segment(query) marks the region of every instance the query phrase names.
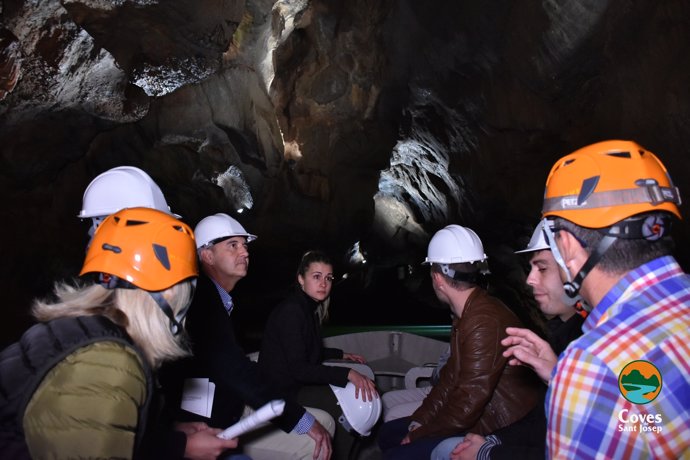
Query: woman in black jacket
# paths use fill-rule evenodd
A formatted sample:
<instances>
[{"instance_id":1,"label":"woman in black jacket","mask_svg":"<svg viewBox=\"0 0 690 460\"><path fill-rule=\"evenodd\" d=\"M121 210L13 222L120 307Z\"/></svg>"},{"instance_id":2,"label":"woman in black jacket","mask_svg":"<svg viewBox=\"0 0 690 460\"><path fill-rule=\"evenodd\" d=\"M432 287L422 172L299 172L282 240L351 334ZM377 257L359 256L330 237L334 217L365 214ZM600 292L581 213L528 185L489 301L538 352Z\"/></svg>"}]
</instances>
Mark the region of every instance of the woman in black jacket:
<instances>
[{"instance_id":1,"label":"woman in black jacket","mask_svg":"<svg viewBox=\"0 0 690 460\"><path fill-rule=\"evenodd\" d=\"M325 360L342 359L359 363L366 362L362 356L323 346L320 321L325 317L326 306L333 283L333 265L325 254L319 251L309 251L302 256L297 274L298 288L272 310L265 329L259 359L260 368L281 388L289 395L296 397L300 404L319 408L328 411L336 420L340 412L336 398L328 384L344 387L351 381L357 389L357 396L367 400L379 397L374 382L362 374L348 367L324 365ZM346 458L352 439L338 423L334 443L334 459Z\"/></svg>"}]
</instances>

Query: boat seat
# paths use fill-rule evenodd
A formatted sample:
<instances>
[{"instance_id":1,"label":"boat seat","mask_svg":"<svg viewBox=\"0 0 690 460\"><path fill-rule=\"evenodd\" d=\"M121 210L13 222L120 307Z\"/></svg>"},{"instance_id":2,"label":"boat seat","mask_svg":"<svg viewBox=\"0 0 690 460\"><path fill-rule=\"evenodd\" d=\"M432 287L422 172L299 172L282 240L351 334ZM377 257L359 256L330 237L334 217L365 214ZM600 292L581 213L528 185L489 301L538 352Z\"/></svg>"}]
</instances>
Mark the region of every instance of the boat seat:
<instances>
[{"instance_id":1,"label":"boat seat","mask_svg":"<svg viewBox=\"0 0 690 460\"><path fill-rule=\"evenodd\" d=\"M409 372L410 385L421 385L434 368L426 369L427 363L437 363L439 357L448 347L448 343L439 340L399 331L370 331L368 332L354 333L328 337L323 340L327 347L338 348L362 355L367 359L367 363L374 373L377 386L381 392L406 388L405 379Z\"/></svg>"},{"instance_id":2,"label":"boat seat","mask_svg":"<svg viewBox=\"0 0 690 460\"><path fill-rule=\"evenodd\" d=\"M430 379L435 368L437 367L436 364L431 364L427 365L421 366L416 366L409 369L406 373L404 377L404 381L405 389L412 389L424 386L428 386L430 384L424 385L424 383Z\"/></svg>"},{"instance_id":3,"label":"boat seat","mask_svg":"<svg viewBox=\"0 0 690 460\"><path fill-rule=\"evenodd\" d=\"M324 365L346 367L352 368L356 371L372 380L375 380L375 376L373 370L368 365L346 360L328 360L323 362Z\"/></svg>"},{"instance_id":4,"label":"boat seat","mask_svg":"<svg viewBox=\"0 0 690 460\"><path fill-rule=\"evenodd\" d=\"M347 367L349 367L364 375L368 377L372 380L375 380L375 376L373 370L368 365L346 360L329 360L322 363L325 365ZM254 352L248 353L246 355L251 361L258 362L259 354L259 350Z\"/></svg>"}]
</instances>

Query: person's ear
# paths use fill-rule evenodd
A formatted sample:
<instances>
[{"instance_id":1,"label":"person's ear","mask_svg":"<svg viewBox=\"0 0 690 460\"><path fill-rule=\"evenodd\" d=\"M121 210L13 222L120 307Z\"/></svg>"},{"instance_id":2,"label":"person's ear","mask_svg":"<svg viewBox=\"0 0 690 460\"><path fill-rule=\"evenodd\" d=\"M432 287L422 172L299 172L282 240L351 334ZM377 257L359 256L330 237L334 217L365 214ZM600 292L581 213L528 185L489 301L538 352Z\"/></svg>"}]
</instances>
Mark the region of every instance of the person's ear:
<instances>
[{"instance_id":1,"label":"person's ear","mask_svg":"<svg viewBox=\"0 0 690 460\"><path fill-rule=\"evenodd\" d=\"M570 271L572 276L576 274L584 264L588 257L588 253L577 238L571 233L567 231L560 231L557 240L558 247L564 262Z\"/></svg>"},{"instance_id":2,"label":"person's ear","mask_svg":"<svg viewBox=\"0 0 690 460\"><path fill-rule=\"evenodd\" d=\"M209 248L205 248L200 251L199 256L201 261L206 264L211 265L213 264L214 257L213 250L212 252Z\"/></svg>"},{"instance_id":3,"label":"person's ear","mask_svg":"<svg viewBox=\"0 0 690 460\"><path fill-rule=\"evenodd\" d=\"M304 277L300 274L299 273L297 278L299 284L303 290L304 288Z\"/></svg>"}]
</instances>

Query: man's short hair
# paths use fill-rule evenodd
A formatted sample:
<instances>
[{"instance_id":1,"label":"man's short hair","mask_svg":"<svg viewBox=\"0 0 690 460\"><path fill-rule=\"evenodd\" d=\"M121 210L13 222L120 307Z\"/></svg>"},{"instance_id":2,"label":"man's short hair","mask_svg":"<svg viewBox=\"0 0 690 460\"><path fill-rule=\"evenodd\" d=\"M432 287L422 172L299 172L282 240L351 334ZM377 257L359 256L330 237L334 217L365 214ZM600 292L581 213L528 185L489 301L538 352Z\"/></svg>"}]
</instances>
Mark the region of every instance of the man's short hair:
<instances>
[{"instance_id":1,"label":"man's short hair","mask_svg":"<svg viewBox=\"0 0 690 460\"><path fill-rule=\"evenodd\" d=\"M464 290L475 287L482 284L482 278L485 278L481 273L480 267L478 263L466 263L448 264L448 268L454 270L456 274L460 275L463 279L462 280L451 277L443 273L441 264L435 263L431 264L431 271L442 275L453 288L460 290Z\"/></svg>"},{"instance_id":2,"label":"man's short hair","mask_svg":"<svg viewBox=\"0 0 690 460\"><path fill-rule=\"evenodd\" d=\"M612 274L620 274L625 273L659 257L671 255L675 246L669 231L658 240L649 240L642 238L629 239L623 238L618 238L603 256L597 265L602 271ZM554 229L567 231L575 237L589 254L596 248L601 240L606 234L606 229L592 229L579 226L561 217L554 217ZM659 213L645 213L645 215L668 215L661 212Z\"/></svg>"}]
</instances>

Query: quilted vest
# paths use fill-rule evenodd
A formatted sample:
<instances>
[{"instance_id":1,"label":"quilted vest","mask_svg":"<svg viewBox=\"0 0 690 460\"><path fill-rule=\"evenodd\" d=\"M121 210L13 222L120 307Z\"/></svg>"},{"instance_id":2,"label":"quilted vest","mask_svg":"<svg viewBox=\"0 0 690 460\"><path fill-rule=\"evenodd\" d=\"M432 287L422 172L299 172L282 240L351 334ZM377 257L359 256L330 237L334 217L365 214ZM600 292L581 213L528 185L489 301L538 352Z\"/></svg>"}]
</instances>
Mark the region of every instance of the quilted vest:
<instances>
[{"instance_id":1,"label":"quilted vest","mask_svg":"<svg viewBox=\"0 0 690 460\"><path fill-rule=\"evenodd\" d=\"M146 417L153 390L153 376L150 368L143 357L143 353L137 348L124 330L103 316L83 316L62 318L34 325L24 333L21 339L0 352L0 450L6 458L17 459L31 459L24 437L23 426L23 418L26 407L46 374L66 357L78 349L98 341L108 341L120 343L136 351L144 365L147 383L147 398L139 413L139 420L136 445L140 446L146 424Z\"/></svg>"}]
</instances>

